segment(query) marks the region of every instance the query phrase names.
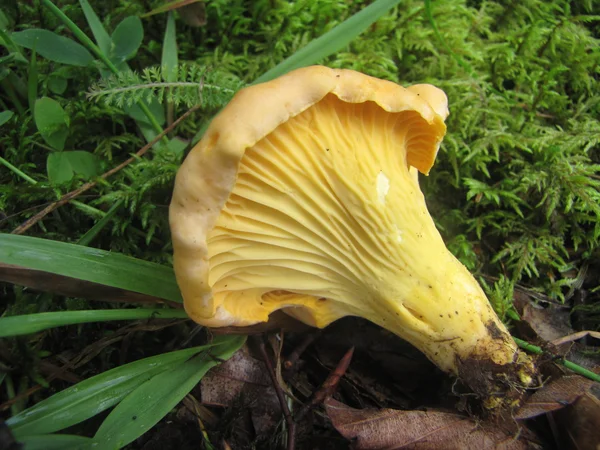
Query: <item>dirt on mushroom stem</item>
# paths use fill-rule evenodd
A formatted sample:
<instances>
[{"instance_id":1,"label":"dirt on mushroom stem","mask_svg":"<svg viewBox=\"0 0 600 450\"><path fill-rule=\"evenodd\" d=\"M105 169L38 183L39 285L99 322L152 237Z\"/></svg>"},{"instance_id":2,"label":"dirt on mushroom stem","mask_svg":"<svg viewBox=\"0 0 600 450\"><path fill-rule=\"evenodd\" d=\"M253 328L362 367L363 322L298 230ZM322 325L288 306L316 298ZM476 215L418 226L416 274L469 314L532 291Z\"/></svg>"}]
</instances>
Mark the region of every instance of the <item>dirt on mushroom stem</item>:
<instances>
[{"instance_id":1,"label":"dirt on mushroom stem","mask_svg":"<svg viewBox=\"0 0 600 450\"><path fill-rule=\"evenodd\" d=\"M503 415L521 406L527 389L532 387L536 370L534 363L531 358L520 350L515 351L513 360L506 364L498 364L487 357L488 348L481 350L476 348L470 356L464 359L457 358L456 365L458 369L458 378L482 399L483 412L492 415ZM506 345L503 337L498 337L492 344ZM490 325L495 328L495 323Z\"/></svg>"}]
</instances>

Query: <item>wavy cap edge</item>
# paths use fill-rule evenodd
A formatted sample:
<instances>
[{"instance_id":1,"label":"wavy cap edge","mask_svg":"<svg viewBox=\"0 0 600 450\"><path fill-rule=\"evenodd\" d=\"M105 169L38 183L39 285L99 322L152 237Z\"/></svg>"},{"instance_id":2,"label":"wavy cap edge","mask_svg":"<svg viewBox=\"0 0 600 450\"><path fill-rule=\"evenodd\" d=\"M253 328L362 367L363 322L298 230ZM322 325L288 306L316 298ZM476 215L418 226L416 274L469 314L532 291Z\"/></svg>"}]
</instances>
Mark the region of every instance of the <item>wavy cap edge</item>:
<instances>
[{"instance_id":1,"label":"wavy cap edge","mask_svg":"<svg viewBox=\"0 0 600 450\"><path fill-rule=\"evenodd\" d=\"M202 139L191 151L178 171L169 212L169 219L174 251L174 270L184 301L185 310L192 319L201 324L212 327L253 325L259 321L250 318L234 317L214 301L208 280L209 266L206 237L214 225L236 182L239 164L246 150L291 118L301 113L332 93L341 100L350 103L374 102L387 112L416 111L429 123L436 134L435 145L425 152L413 153L408 149L407 163L427 175L434 162L446 129L444 122L448 113L446 93L431 85L417 85L407 88L348 69L331 69L324 66L312 66L295 70L274 80L247 87L239 91L218 115L214 118Z\"/></svg>"}]
</instances>

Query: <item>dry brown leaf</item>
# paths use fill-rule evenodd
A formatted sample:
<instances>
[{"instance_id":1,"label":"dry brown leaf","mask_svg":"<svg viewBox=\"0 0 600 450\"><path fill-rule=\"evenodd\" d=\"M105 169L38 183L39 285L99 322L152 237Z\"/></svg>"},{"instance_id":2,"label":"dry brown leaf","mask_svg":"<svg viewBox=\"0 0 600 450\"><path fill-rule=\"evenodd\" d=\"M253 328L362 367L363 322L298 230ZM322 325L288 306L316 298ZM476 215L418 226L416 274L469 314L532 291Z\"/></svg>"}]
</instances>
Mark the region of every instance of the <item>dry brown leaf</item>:
<instances>
[{"instance_id":1,"label":"dry brown leaf","mask_svg":"<svg viewBox=\"0 0 600 450\"><path fill-rule=\"evenodd\" d=\"M528 323L535 333L543 340L549 342L573 333L573 330L569 324L569 311L564 308L558 307L554 305L547 305L546 308L529 303L525 305L523 309L522 320Z\"/></svg>"},{"instance_id":2,"label":"dry brown leaf","mask_svg":"<svg viewBox=\"0 0 600 450\"><path fill-rule=\"evenodd\" d=\"M389 409L376 410L372 409L357 410L331 399L326 402L326 410L335 428L346 438L355 442L357 449L385 449L389 450L400 449L423 450L486 450L490 449L519 450L528 448L524 442L498 428L483 426L468 417L453 413L438 411L405 411Z\"/></svg>"},{"instance_id":3,"label":"dry brown leaf","mask_svg":"<svg viewBox=\"0 0 600 450\"><path fill-rule=\"evenodd\" d=\"M556 414L556 422L558 423L565 442L562 443L561 449L590 450L600 450L600 384L594 383L590 388L571 405L563 410Z\"/></svg>"},{"instance_id":4,"label":"dry brown leaf","mask_svg":"<svg viewBox=\"0 0 600 450\"><path fill-rule=\"evenodd\" d=\"M516 412L515 419L528 419L556 410L563 408L574 402L586 392L596 383L581 376L576 375L574 376L566 376L545 385L533 394L521 408Z\"/></svg>"},{"instance_id":5,"label":"dry brown leaf","mask_svg":"<svg viewBox=\"0 0 600 450\"><path fill-rule=\"evenodd\" d=\"M208 373L203 379L201 383L202 400L204 404L238 408L245 407L250 410L253 426L259 436L264 437L274 431L281 417L281 411L279 403L263 362L250 356L246 347L236 353L227 362L223 363ZM244 405L239 405L241 400Z\"/></svg>"}]
</instances>

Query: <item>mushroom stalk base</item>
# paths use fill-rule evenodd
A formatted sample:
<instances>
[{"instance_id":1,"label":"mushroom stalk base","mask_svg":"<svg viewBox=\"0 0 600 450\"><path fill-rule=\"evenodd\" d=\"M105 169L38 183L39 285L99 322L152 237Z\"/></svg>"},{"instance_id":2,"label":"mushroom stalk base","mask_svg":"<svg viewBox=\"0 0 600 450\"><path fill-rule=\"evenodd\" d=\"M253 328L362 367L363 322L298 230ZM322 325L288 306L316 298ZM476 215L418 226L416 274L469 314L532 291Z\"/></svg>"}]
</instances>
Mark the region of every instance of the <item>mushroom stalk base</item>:
<instances>
[{"instance_id":1,"label":"mushroom stalk base","mask_svg":"<svg viewBox=\"0 0 600 450\"><path fill-rule=\"evenodd\" d=\"M462 360L457 360L458 378L482 399L484 408L492 413L499 412L520 406L524 393L532 385L535 368L531 358L517 349L513 355L513 361L506 364L498 364L487 358L481 358L475 351L473 356Z\"/></svg>"}]
</instances>

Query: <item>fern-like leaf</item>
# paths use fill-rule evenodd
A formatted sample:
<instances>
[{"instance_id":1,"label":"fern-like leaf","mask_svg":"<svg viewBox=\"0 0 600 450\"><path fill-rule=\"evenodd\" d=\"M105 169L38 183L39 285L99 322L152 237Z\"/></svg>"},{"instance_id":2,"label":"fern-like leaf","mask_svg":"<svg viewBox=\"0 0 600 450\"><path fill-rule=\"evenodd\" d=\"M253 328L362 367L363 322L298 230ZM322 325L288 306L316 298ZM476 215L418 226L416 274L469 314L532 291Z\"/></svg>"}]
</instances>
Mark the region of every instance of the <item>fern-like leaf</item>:
<instances>
[{"instance_id":1,"label":"fern-like leaf","mask_svg":"<svg viewBox=\"0 0 600 450\"><path fill-rule=\"evenodd\" d=\"M91 86L86 98L121 108L131 106L141 101L150 102L153 97L158 97L176 106L183 105L189 107L201 104L203 108L211 109L220 107L229 101L236 91L242 87L241 81L230 74L209 70L195 64L180 64L177 68L175 80L167 81L167 73L161 67L157 66L146 68L140 73L128 71L103 79Z\"/></svg>"}]
</instances>

